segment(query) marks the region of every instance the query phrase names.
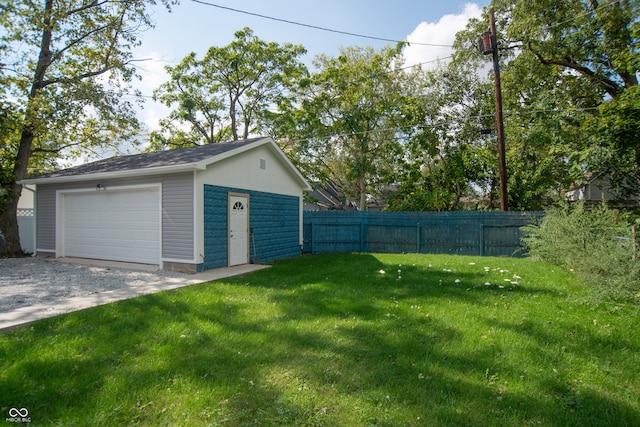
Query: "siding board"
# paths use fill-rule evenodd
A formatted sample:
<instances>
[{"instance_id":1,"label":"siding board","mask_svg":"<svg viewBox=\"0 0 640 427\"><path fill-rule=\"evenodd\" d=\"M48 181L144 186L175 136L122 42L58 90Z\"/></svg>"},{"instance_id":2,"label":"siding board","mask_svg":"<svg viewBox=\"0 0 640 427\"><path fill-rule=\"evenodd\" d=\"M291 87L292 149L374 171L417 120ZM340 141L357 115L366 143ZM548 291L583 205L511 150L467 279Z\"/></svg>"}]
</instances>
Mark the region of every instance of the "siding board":
<instances>
[{"instance_id":1,"label":"siding board","mask_svg":"<svg viewBox=\"0 0 640 427\"><path fill-rule=\"evenodd\" d=\"M193 173L186 173L126 179L96 180L56 184L38 184L36 195L36 211L37 249L51 251L56 251L56 192L60 190L69 190L94 189L98 183L107 188L157 184L162 182L162 196L163 206L162 219L163 257L175 259L193 260L194 252Z\"/></svg>"},{"instance_id":2,"label":"siding board","mask_svg":"<svg viewBox=\"0 0 640 427\"><path fill-rule=\"evenodd\" d=\"M205 185L204 192L204 223L205 269L226 267L228 263L227 244L227 196L229 192L249 194L249 221L253 236L250 235L250 258L253 263L254 251L261 261L270 261L295 256L301 254L299 230L299 217L300 202L298 197L227 187Z\"/></svg>"},{"instance_id":3,"label":"siding board","mask_svg":"<svg viewBox=\"0 0 640 427\"><path fill-rule=\"evenodd\" d=\"M163 258L183 260L194 260L194 181L193 172L163 176L162 181L162 254Z\"/></svg>"},{"instance_id":4,"label":"siding board","mask_svg":"<svg viewBox=\"0 0 640 427\"><path fill-rule=\"evenodd\" d=\"M55 232L56 222L56 194L55 189L50 189L47 187L38 185L36 195L36 250L56 251L56 236Z\"/></svg>"}]
</instances>

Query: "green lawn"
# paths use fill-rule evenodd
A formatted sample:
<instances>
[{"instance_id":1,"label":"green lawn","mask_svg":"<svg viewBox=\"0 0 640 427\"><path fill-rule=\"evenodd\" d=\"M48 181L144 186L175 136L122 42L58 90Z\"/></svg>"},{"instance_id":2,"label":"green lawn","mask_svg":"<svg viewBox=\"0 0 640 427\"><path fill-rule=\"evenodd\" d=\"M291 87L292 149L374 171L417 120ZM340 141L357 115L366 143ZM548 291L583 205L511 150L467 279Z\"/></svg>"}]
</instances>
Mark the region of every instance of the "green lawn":
<instances>
[{"instance_id":1,"label":"green lawn","mask_svg":"<svg viewBox=\"0 0 640 427\"><path fill-rule=\"evenodd\" d=\"M554 266L521 259L411 255L335 254L298 258L276 263L272 268L241 277L148 296L61 316L0 336L0 421L7 417L10 408L27 408L33 425L262 426L514 426L590 426L640 425L640 324L637 304L590 304L587 293L573 275Z\"/></svg>"}]
</instances>

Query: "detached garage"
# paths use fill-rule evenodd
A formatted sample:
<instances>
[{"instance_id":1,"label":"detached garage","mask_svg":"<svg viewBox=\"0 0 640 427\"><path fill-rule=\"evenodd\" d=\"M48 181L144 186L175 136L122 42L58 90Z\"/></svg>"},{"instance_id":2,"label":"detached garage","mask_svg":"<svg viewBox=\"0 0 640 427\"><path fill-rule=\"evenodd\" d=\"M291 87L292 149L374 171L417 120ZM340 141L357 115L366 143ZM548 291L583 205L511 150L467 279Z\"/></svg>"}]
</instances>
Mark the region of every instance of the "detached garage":
<instances>
[{"instance_id":1,"label":"detached garage","mask_svg":"<svg viewBox=\"0 0 640 427\"><path fill-rule=\"evenodd\" d=\"M293 256L301 253L303 196L311 187L270 137L167 151L115 157L24 180L22 184L36 184L36 250L38 254L60 257L76 257L160 265L163 269L191 272L255 262L257 258L266 261Z\"/></svg>"}]
</instances>

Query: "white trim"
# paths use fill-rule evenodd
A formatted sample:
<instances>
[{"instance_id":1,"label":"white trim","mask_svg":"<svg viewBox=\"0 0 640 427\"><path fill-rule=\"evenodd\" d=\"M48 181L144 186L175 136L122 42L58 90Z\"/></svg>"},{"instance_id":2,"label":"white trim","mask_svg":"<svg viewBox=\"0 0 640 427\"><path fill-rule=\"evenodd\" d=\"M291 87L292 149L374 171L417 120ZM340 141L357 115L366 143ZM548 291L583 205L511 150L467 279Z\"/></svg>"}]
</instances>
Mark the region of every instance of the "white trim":
<instances>
[{"instance_id":1,"label":"white trim","mask_svg":"<svg viewBox=\"0 0 640 427\"><path fill-rule=\"evenodd\" d=\"M192 192L193 192L192 203L192 217L193 227L192 231L193 259L194 263L198 263L200 252L198 249L199 246L198 241L199 237L198 230L198 219L199 215L198 208L198 201L199 195L197 191L197 174L194 170L193 175L192 183L193 187ZM204 264L204 255L202 261Z\"/></svg>"},{"instance_id":2,"label":"white trim","mask_svg":"<svg viewBox=\"0 0 640 427\"><path fill-rule=\"evenodd\" d=\"M126 178L184 172L200 170L199 163L190 163L188 164L164 166L136 169L132 169L124 171L104 172L55 177L48 177L25 179L19 181L20 184L52 184L94 180L103 180L121 178Z\"/></svg>"},{"instance_id":3,"label":"white trim","mask_svg":"<svg viewBox=\"0 0 640 427\"><path fill-rule=\"evenodd\" d=\"M123 185L105 186L104 192L129 191L132 190L139 190L155 188L162 189L162 185L160 181L156 183L135 184L129 185ZM97 192L96 187L84 187L86 188L64 189L60 189L56 190L56 195L59 193L90 193Z\"/></svg>"},{"instance_id":4,"label":"white trim","mask_svg":"<svg viewBox=\"0 0 640 427\"><path fill-rule=\"evenodd\" d=\"M250 263L250 242L251 238L250 231L250 197L249 193L227 192L227 228L226 232L227 236L227 266L230 267L237 265L242 265ZM233 208L231 204L231 198L233 197L246 200L245 210L244 208L245 213L246 243L244 263L235 264L231 264L232 253L231 248L231 219Z\"/></svg>"},{"instance_id":5,"label":"white trim","mask_svg":"<svg viewBox=\"0 0 640 427\"><path fill-rule=\"evenodd\" d=\"M158 210L158 216L159 226L158 235L159 239L158 250L159 251L158 256L159 263L158 264L159 268L162 268L163 243L163 189L162 180L157 184L158 192L158 199L159 203ZM153 185L148 188L156 188ZM116 189L117 192L117 186Z\"/></svg>"},{"instance_id":6,"label":"white trim","mask_svg":"<svg viewBox=\"0 0 640 427\"><path fill-rule=\"evenodd\" d=\"M205 255L204 232L204 210L205 212L204 203L204 184L202 181L200 173L195 173L194 182L194 225L195 229L194 236L194 246L195 244L194 254L195 260L200 260L200 258L204 264L206 253Z\"/></svg>"}]
</instances>

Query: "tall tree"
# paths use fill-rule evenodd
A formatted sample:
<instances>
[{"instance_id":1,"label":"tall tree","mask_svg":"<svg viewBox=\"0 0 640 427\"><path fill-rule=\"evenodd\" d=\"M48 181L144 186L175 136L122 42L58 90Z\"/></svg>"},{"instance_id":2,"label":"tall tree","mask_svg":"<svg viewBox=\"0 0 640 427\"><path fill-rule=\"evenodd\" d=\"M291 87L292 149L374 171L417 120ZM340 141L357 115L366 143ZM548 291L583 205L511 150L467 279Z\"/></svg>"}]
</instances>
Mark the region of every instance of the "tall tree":
<instances>
[{"instance_id":1,"label":"tall tree","mask_svg":"<svg viewBox=\"0 0 640 427\"><path fill-rule=\"evenodd\" d=\"M640 0L603 1L589 0L554 1L550 0L529 2L511 0L495 2L511 11L506 36L510 43L518 43L525 52L514 61L516 66L528 53L535 57L547 70L556 70L551 78L563 82L563 88L555 86L554 91L561 112L548 114L546 120L565 115L563 128L574 129L574 141L567 156L576 159L570 166L573 171L582 169L583 180L586 173L604 173L622 194L640 191L640 143L637 138L637 120L630 119L640 110L640 94L637 90L640 65ZM572 139L565 137L564 143Z\"/></svg>"},{"instance_id":2,"label":"tall tree","mask_svg":"<svg viewBox=\"0 0 640 427\"><path fill-rule=\"evenodd\" d=\"M0 254L16 254L21 252L16 214L17 204L23 188L16 182L25 177L29 168L54 167L59 159L72 158L84 152L119 143L138 127L131 104L121 101L121 94L136 73L131 49L138 44L141 33L152 24L147 8L156 3L152 0L17 0L0 4L0 47L2 55L0 81L3 111L10 111L11 120L3 120L2 145L0 149L1 185L4 191L0 196L0 229L5 235L7 244ZM171 0L160 0L168 7Z\"/></svg>"},{"instance_id":3,"label":"tall tree","mask_svg":"<svg viewBox=\"0 0 640 427\"><path fill-rule=\"evenodd\" d=\"M503 84L503 94L511 206L530 209L540 207L543 196L564 194L572 183L584 179L589 172L604 173L617 179L619 186L640 179L640 145L627 139L635 133L632 117L640 106L637 89L640 58L637 39L640 34L640 2L636 0L605 1L587 0L493 0L490 5L496 12ZM481 32L487 29L488 19L471 21L465 31L457 35L456 60L478 64L480 60L475 41Z\"/></svg>"},{"instance_id":4,"label":"tall tree","mask_svg":"<svg viewBox=\"0 0 640 427\"><path fill-rule=\"evenodd\" d=\"M405 148L404 161L398 165L397 180L400 185L397 193L391 198L389 208L393 210L437 211L457 209L462 196L474 196L480 190L491 195L496 181L498 164L494 143L480 132L490 126L489 114L492 107L488 82L476 77L473 71L466 68L464 64L450 64L440 66L433 70L422 74L421 78L412 80L421 83L413 89L420 95L423 124L408 141Z\"/></svg>"},{"instance_id":5,"label":"tall tree","mask_svg":"<svg viewBox=\"0 0 640 427\"><path fill-rule=\"evenodd\" d=\"M246 139L259 126L266 111L287 93L293 82L307 73L306 67L297 58L306 52L302 46L285 43L266 42L256 37L250 28L245 28L235 33L236 39L225 47L210 47L202 60L198 60L193 52L187 56L176 67L166 67L171 79L154 91L154 98L174 110L161 123L162 131L155 134L154 148L158 149L218 142L228 140Z\"/></svg>"},{"instance_id":6,"label":"tall tree","mask_svg":"<svg viewBox=\"0 0 640 427\"><path fill-rule=\"evenodd\" d=\"M610 97L615 98L628 88L638 84L637 70L640 63L640 53L638 49L638 30L640 14L640 2L636 0L538 0L534 1L516 0L494 0L496 9L502 10L507 21L505 35L508 42L534 54L542 64L549 66L557 66L580 76L596 86Z\"/></svg>"},{"instance_id":7,"label":"tall tree","mask_svg":"<svg viewBox=\"0 0 640 427\"><path fill-rule=\"evenodd\" d=\"M310 178L319 181L331 181L341 189L343 197L356 202L360 209L366 209L368 198L378 196L384 187L394 181L394 171L403 154L402 142L406 134L405 129L420 123L423 117L411 111L417 104L414 96L402 82L405 75L401 70L401 46L376 51L371 48L345 48L338 57L318 56L313 63L319 70L300 83L300 91L289 105L281 104L277 125L272 127L283 142L284 147Z\"/></svg>"}]
</instances>

